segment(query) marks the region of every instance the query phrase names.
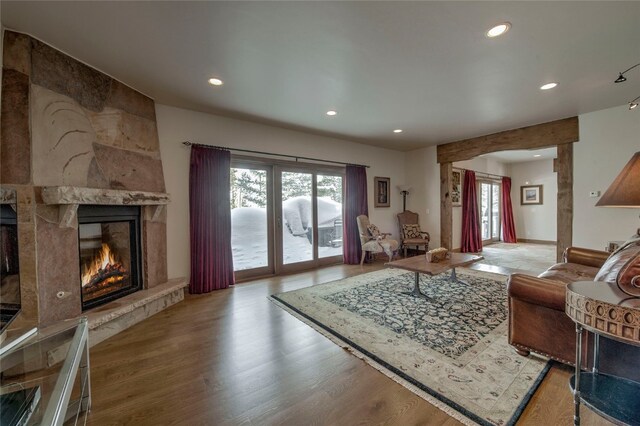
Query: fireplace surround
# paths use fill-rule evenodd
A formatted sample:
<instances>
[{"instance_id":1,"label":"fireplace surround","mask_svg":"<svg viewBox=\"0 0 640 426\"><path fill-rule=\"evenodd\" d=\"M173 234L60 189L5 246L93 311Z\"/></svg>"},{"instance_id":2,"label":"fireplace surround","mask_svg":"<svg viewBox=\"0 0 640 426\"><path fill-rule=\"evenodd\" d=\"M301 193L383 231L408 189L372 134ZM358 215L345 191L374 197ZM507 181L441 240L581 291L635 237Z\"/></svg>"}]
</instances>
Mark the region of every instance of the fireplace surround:
<instances>
[{"instance_id":1,"label":"fireplace surround","mask_svg":"<svg viewBox=\"0 0 640 426\"><path fill-rule=\"evenodd\" d=\"M0 193L13 192L16 207L19 261L20 312L10 325L9 330L34 325L46 327L62 320L88 316L92 345L182 300L186 283L184 278L167 279L166 205L170 202L165 185L157 131L154 101L140 92L32 37L6 30L3 39L2 105L0 141ZM100 258L84 285L101 284L84 293L81 275L86 259L104 251L103 244L107 246L107 263ZM112 212L99 210L134 210L136 219L113 220ZM113 278L116 290L102 292L102 278ZM91 226L97 217L107 218L106 224ZM95 217L85 222L87 211Z\"/></svg>"}]
</instances>

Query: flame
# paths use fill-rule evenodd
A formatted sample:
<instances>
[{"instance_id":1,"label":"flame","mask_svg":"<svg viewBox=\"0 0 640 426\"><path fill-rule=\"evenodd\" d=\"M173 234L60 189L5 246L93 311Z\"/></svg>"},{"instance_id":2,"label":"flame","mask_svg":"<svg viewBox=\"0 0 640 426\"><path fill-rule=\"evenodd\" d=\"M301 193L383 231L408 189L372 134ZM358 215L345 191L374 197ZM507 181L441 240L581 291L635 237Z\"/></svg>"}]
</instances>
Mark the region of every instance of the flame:
<instances>
[{"instance_id":1,"label":"flame","mask_svg":"<svg viewBox=\"0 0 640 426\"><path fill-rule=\"evenodd\" d=\"M93 277L97 275L102 271L108 269L109 265L121 267L120 263L115 253L110 248L108 244L102 242L102 248L96 257L90 262L84 265L81 279L82 283L82 286L87 286L91 281Z\"/></svg>"}]
</instances>

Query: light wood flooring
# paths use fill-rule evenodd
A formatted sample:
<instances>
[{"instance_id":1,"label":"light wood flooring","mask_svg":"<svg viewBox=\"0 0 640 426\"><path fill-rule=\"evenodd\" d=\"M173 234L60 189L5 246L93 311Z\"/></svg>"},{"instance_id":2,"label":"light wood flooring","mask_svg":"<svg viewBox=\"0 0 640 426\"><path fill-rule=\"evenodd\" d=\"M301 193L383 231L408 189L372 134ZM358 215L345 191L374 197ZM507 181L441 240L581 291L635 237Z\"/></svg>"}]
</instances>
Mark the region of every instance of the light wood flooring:
<instances>
[{"instance_id":1,"label":"light wood flooring","mask_svg":"<svg viewBox=\"0 0 640 426\"><path fill-rule=\"evenodd\" d=\"M382 261L363 266L338 265L294 275L264 279L237 285L233 288L204 295L187 296L186 300L99 344L91 350L93 405L88 422L93 425L297 425L456 425L461 424L350 354L267 300L270 294L331 281L382 268ZM567 383L571 369L554 365L518 422L523 425L572 425L572 399ZM607 423L583 407L583 425L603 425Z\"/></svg>"}]
</instances>

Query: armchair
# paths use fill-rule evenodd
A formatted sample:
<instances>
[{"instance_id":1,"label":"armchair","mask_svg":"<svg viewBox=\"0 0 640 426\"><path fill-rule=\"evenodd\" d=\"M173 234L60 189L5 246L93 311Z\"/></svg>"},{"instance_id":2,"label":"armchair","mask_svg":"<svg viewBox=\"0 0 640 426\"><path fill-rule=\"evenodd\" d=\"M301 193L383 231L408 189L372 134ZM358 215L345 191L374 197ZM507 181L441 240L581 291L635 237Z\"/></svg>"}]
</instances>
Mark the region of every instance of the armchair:
<instances>
[{"instance_id":1,"label":"armchair","mask_svg":"<svg viewBox=\"0 0 640 426\"><path fill-rule=\"evenodd\" d=\"M362 267L367 252L374 253L378 253L385 252L389 257L389 261L391 261L394 253L398 248L398 242L395 240L387 237L391 235L390 233L381 233L377 227L369 222L367 215L361 215L356 218L362 247L362 255L360 264Z\"/></svg>"},{"instance_id":2,"label":"armchair","mask_svg":"<svg viewBox=\"0 0 640 426\"><path fill-rule=\"evenodd\" d=\"M417 250L423 245L426 252L428 250L430 239L430 234L427 232L420 231L419 218L419 214L406 210L405 211L397 215L401 241L401 247L404 251L404 257L407 258L407 247L414 246Z\"/></svg>"}]
</instances>

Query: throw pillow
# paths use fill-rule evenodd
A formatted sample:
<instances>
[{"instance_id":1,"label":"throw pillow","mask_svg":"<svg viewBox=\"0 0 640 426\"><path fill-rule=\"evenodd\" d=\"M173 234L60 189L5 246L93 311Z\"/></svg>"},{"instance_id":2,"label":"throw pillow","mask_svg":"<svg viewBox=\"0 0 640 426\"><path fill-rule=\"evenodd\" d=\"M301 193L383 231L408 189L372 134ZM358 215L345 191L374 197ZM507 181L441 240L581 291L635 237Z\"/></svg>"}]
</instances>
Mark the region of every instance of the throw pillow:
<instances>
[{"instance_id":1,"label":"throw pillow","mask_svg":"<svg viewBox=\"0 0 640 426\"><path fill-rule=\"evenodd\" d=\"M380 235L380 231L378 227L376 225L372 224L370 224L367 228L372 237L376 238Z\"/></svg>"},{"instance_id":2,"label":"throw pillow","mask_svg":"<svg viewBox=\"0 0 640 426\"><path fill-rule=\"evenodd\" d=\"M408 225L406 224L402 226L403 232L403 238L405 239L422 238L421 233L420 225L416 224L410 224Z\"/></svg>"},{"instance_id":3,"label":"throw pillow","mask_svg":"<svg viewBox=\"0 0 640 426\"><path fill-rule=\"evenodd\" d=\"M638 297L640 293L640 263L640 239L636 239L628 241L609 257L594 279L594 281L603 281L612 284L617 283L620 288L628 294Z\"/></svg>"}]
</instances>

